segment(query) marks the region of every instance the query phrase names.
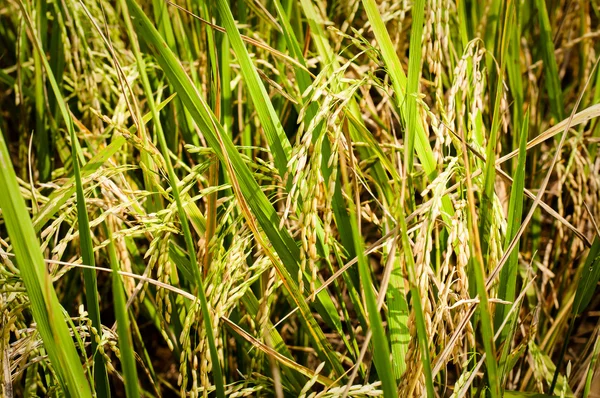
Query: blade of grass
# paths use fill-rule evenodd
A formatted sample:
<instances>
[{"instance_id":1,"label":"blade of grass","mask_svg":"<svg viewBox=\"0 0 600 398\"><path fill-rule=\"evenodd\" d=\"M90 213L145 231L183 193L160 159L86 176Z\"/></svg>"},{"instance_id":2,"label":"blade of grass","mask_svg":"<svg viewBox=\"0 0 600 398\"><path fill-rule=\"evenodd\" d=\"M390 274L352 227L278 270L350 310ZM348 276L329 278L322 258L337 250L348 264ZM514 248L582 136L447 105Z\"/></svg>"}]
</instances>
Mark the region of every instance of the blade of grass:
<instances>
[{"instance_id":1,"label":"blade of grass","mask_svg":"<svg viewBox=\"0 0 600 398\"><path fill-rule=\"evenodd\" d=\"M232 48L237 55L237 59L240 64L241 72L264 131L276 166L283 179L287 173L287 165L289 157L291 153L291 146L266 90L263 84L243 42L232 15L230 7L226 0L217 0L216 4L221 18Z\"/></svg>"},{"instance_id":2,"label":"blade of grass","mask_svg":"<svg viewBox=\"0 0 600 398\"><path fill-rule=\"evenodd\" d=\"M388 317L391 351L393 360L392 364L396 381L399 382L407 367L406 360L406 356L410 339L410 332L408 328L408 321L410 312L406 295L407 291L404 285L405 279L402 273L403 265L402 257L397 256L394 261L393 270L390 279L387 295L387 304L389 313Z\"/></svg>"},{"instance_id":3,"label":"blade of grass","mask_svg":"<svg viewBox=\"0 0 600 398\"><path fill-rule=\"evenodd\" d=\"M123 373L125 390L127 398L135 398L140 397L136 364L128 311L126 305L126 300L123 282L119 273L120 267L112 235L111 219L109 218L104 225L105 232L108 240L108 250L110 263L112 271L112 284L114 311L117 324L120 357Z\"/></svg>"},{"instance_id":4,"label":"blade of grass","mask_svg":"<svg viewBox=\"0 0 600 398\"><path fill-rule=\"evenodd\" d=\"M558 68L555 55L555 49L552 37L551 26L545 0L536 0L535 3L538 13L540 28L542 57L544 61L544 67L545 71L544 76L546 89L550 98L550 105L552 113L556 120L563 120L565 117L565 113L564 103L560 81L558 74Z\"/></svg>"},{"instance_id":5,"label":"blade of grass","mask_svg":"<svg viewBox=\"0 0 600 398\"><path fill-rule=\"evenodd\" d=\"M584 265L581 277L579 281L574 300L573 307L573 315L577 316L582 314L589 304L593 296L600 278L600 236L596 235L589 252Z\"/></svg>"},{"instance_id":6,"label":"blade of grass","mask_svg":"<svg viewBox=\"0 0 600 398\"><path fill-rule=\"evenodd\" d=\"M76 193L77 197L77 210L78 226L80 238L80 249L83 263L92 267L95 267L95 262L94 251L82 182L79 163L75 151L71 151ZM82 270L84 278L86 307L93 326L96 330L99 337L102 338L102 327L100 313L96 275L96 270L89 268ZM94 380L96 387L96 392L99 397L106 397L110 396L110 387L108 379L108 375L104 356L98 353L98 342L96 338L91 339L92 354L94 362ZM75 145L76 139L73 128L70 128L70 136L73 147Z\"/></svg>"},{"instance_id":7,"label":"blade of grass","mask_svg":"<svg viewBox=\"0 0 600 398\"><path fill-rule=\"evenodd\" d=\"M417 111L417 99L416 97L419 93L419 83L421 75L422 43L425 4L424 0L418 0L414 2L412 10L412 21L410 39L408 72L405 97L406 107L407 111L406 126L407 133L405 137L404 150L404 165L407 171L407 185L412 188L412 175L414 167L413 160L415 141L415 137L412 131L417 131ZM409 211L412 212L414 208L412 194L409 203ZM373 0L369 3L374 4ZM420 134L424 134L423 130Z\"/></svg>"},{"instance_id":8,"label":"blade of grass","mask_svg":"<svg viewBox=\"0 0 600 398\"><path fill-rule=\"evenodd\" d=\"M374 0L363 0L363 4L379 46L387 71L391 78L393 88L396 95L396 101L401 112L405 120L408 120L409 113L408 108L409 101L417 101L413 94L417 92L418 84L418 80L412 79L408 81L393 44ZM437 166L424 127L421 123L415 123L414 127L415 131L408 135L411 137L406 141L413 145L423 168L431 181L437 176ZM412 62L413 75L417 73L420 68L420 57L415 57ZM453 214L452 208L450 202L444 203L444 210L449 214ZM424 6L421 1L418 5L421 10L417 16L421 19L420 29L422 32L422 27L423 17L421 13ZM411 40L413 40L413 34L411 34ZM415 41L420 39L414 38ZM416 102L414 104L416 110ZM416 25L419 25L418 20Z\"/></svg>"},{"instance_id":9,"label":"blade of grass","mask_svg":"<svg viewBox=\"0 0 600 398\"><path fill-rule=\"evenodd\" d=\"M358 226L356 221L350 223L354 231L353 235L355 238L355 247L357 247L358 266L360 277L362 282L366 305L368 311L369 325L373 334L373 339L372 341L374 349L373 358L379 379L382 380L384 397L393 397L397 395L397 389L396 380L392 368L388 339L384 329L380 313L378 309L377 302L372 286L371 272L368 265L367 259L362 248L362 240L357 239L360 235L357 230Z\"/></svg>"},{"instance_id":10,"label":"blade of grass","mask_svg":"<svg viewBox=\"0 0 600 398\"><path fill-rule=\"evenodd\" d=\"M471 172L470 160L468 154L466 141L462 138L462 154L465 171L465 195L467 199L467 227L469 231L470 240L469 244L469 250L472 254L469 259L469 269L472 273L479 301L478 308L481 320L480 325L484 348L486 354L487 378L492 398L500 396L500 390L498 385L496 355L495 349L492 318L485 281L484 256L481 243L481 238L477 224L477 218L476 205ZM471 291L470 295L474 295Z\"/></svg>"},{"instance_id":11,"label":"blade of grass","mask_svg":"<svg viewBox=\"0 0 600 398\"><path fill-rule=\"evenodd\" d=\"M493 337L493 327L487 291L485 285L485 275L484 262L477 224L476 225L475 201L471 181L467 165L467 192L469 211L467 216L468 226L471 236L473 236L473 241L470 245L470 250L476 254L469 259L470 266L473 271L474 278L479 299L479 314L481 318L481 333L486 354L486 364L488 372L488 381L492 398L500 395L497 374L497 368L495 348ZM463 156L467 158L465 146ZM465 158L465 165L469 161Z\"/></svg>"},{"instance_id":12,"label":"blade of grass","mask_svg":"<svg viewBox=\"0 0 600 398\"><path fill-rule=\"evenodd\" d=\"M226 85L229 86L229 82L223 84L220 75L221 66L216 53L216 39L213 31L210 26L206 26L206 33L208 52L208 58L211 69L210 81L211 81L210 99L211 108L215 110L215 116L222 122L223 120L221 102L221 88ZM206 221L207 219L205 238L206 246L204 250L203 269L204 278L208 273L212 259L213 247L213 238L215 233L217 221L217 208L216 204L218 192L209 193L206 203ZM219 164L218 159L213 158L208 173L207 179L210 186L217 186L219 183ZM208 14L208 4L204 1L201 10L206 17ZM222 38L227 42L228 36L226 35ZM225 52L229 55L229 48L225 48ZM225 67L229 68L229 64Z\"/></svg>"},{"instance_id":13,"label":"blade of grass","mask_svg":"<svg viewBox=\"0 0 600 398\"><path fill-rule=\"evenodd\" d=\"M521 128L521 132L518 161L513 178L507 218L508 223L504 246L505 250L510 242L514 237L520 223L522 216L525 174L525 163L527 155L526 149L526 145L528 133L529 113L527 113ZM498 287L498 298L504 301L512 302L515 298L516 286L516 280L518 269L518 244L508 260L506 265L502 270L500 274L500 279ZM496 311L495 320L496 324L496 328L503 322L510 308L505 305L498 305ZM502 332L499 343L503 342L506 336L506 332ZM510 329L510 325L505 330Z\"/></svg>"},{"instance_id":14,"label":"blade of grass","mask_svg":"<svg viewBox=\"0 0 600 398\"><path fill-rule=\"evenodd\" d=\"M513 12L513 6L509 4L502 26L502 35L500 43L499 61L500 65L498 73L499 78L496 79L495 95L493 107L493 111L492 124L489 137L487 141L486 154L486 160L484 168L484 176L483 191L481 195L481 208L479 224L479 232L481 233L482 253L486 261L488 258L488 249L490 238L490 233L493 227L491 217L496 194L494 189L496 180L496 171L495 166L496 152L499 139L499 134L502 118L501 101L502 103L504 85L503 81L506 67L507 52L509 41L509 28L511 25Z\"/></svg>"},{"instance_id":15,"label":"blade of grass","mask_svg":"<svg viewBox=\"0 0 600 398\"><path fill-rule=\"evenodd\" d=\"M45 348L59 380L64 391L74 397L92 397L91 390L82 368L77 351L63 317L61 307L44 263L44 259L23 198L20 191L2 131L0 131L0 185L5 188L4 192L0 197L0 206L7 230L17 258L19 269L31 303L31 309Z\"/></svg>"},{"instance_id":16,"label":"blade of grass","mask_svg":"<svg viewBox=\"0 0 600 398\"><path fill-rule=\"evenodd\" d=\"M493 225L492 224L493 205L495 198L495 190L496 170L495 166L496 150L501 119L501 104L503 89L503 84L509 39L509 28L511 24L513 13L513 4L509 4L504 12L504 19L501 26L502 36L496 53L499 58L500 66L496 82L492 124L486 150L486 162L484 168L483 192L481 196L481 208L479 214L479 229L477 225L477 217L472 187L467 186L467 193L469 200L470 213L468 219L470 229L474 235L473 244L476 256L471 259L472 268L478 295L480 300L478 313L481 319L480 325L486 356L487 379L492 397L499 397L501 393L500 381L498 377L498 368L494 335L493 317L488 300L488 295L485 285L486 271L485 266L489 257L488 249ZM466 146L463 142L465 165L469 162L466 152ZM470 175L467 179L470 186Z\"/></svg>"},{"instance_id":17,"label":"blade of grass","mask_svg":"<svg viewBox=\"0 0 600 398\"><path fill-rule=\"evenodd\" d=\"M504 249L506 249L515 235L522 218L525 176L525 166L527 154L526 150L529 122L529 111L527 111L522 125L520 135L519 156L513 179L509 204L509 208L507 216L508 220L507 232L506 232ZM501 270L497 296L501 300L509 302L513 302L516 295L516 289L518 269L519 246L517 245L509 258L505 267ZM506 374L506 359L509 355L512 338L515 332L517 314L515 311L510 317L505 328L500 333L498 344L504 344L499 363L501 367L501 384ZM495 328L497 331L508 315L510 308L508 305L499 304L496 308L495 321Z\"/></svg>"},{"instance_id":18,"label":"blade of grass","mask_svg":"<svg viewBox=\"0 0 600 398\"><path fill-rule=\"evenodd\" d=\"M520 6L515 6L516 22L516 26L510 30L510 43L508 44L507 59L507 70L510 93L514 101L513 108L513 126L522 126L523 120L523 114L524 92L521 65L521 45L520 40L522 32L522 11ZM512 134L512 148L519 148L519 139L518 135L519 131L516 127ZM513 175L517 166L517 162L513 162L511 169Z\"/></svg>"},{"instance_id":19,"label":"blade of grass","mask_svg":"<svg viewBox=\"0 0 600 398\"><path fill-rule=\"evenodd\" d=\"M429 347L429 340L427 332L421 299L421 294L418 284L418 278L415 272L416 267L411 244L405 219L404 217L399 217L399 233L401 240L404 253L406 272L408 279L411 296L411 305L415 315L415 319L417 330L417 336L422 359L424 376L425 376L427 396L431 397L435 396L433 385L433 379ZM400 201L400 208L403 208L403 198ZM404 305L401 301L398 305ZM403 338L400 334L399 338Z\"/></svg>"},{"instance_id":20,"label":"blade of grass","mask_svg":"<svg viewBox=\"0 0 600 398\"><path fill-rule=\"evenodd\" d=\"M37 162L40 180L44 182L48 180L51 172L48 131L45 126L45 112L46 102L43 74L43 66L41 61L39 52L34 51L35 85L34 91L35 93L35 113L36 127L35 131L37 139ZM36 11L37 34L41 41L42 48L45 48L45 42L44 38L47 32L47 16L46 18L47 5L46 0L39 0L35 1Z\"/></svg>"},{"instance_id":21,"label":"blade of grass","mask_svg":"<svg viewBox=\"0 0 600 398\"><path fill-rule=\"evenodd\" d=\"M406 88L406 110L405 114L406 130L404 144L404 167L406 179L405 186L412 191L413 184L412 177L414 167L415 133L425 135L424 129L417 128L422 124L418 121L417 96L419 92L419 83L421 75L422 55L422 42L425 4L423 0L414 1L412 12L412 20L410 38L408 74ZM395 343L394 351L400 355L407 352L408 339L406 337L406 326L408 311L406 299L403 294L401 277L398 269L392 276L392 281L396 294L392 296L393 300L389 305L396 308L400 317L390 321L390 335L393 325L395 334L391 338ZM427 391L429 396L434 393L430 359L423 350L422 357L424 368ZM415 205L414 195L409 194L407 204L409 213L413 213ZM405 366L404 359L399 359L396 363L396 375L402 372ZM378 33L384 41L388 30ZM389 60L398 58L395 52L388 55ZM427 153L428 143L419 152ZM400 217L405 219L405 212L401 208ZM395 87L396 95L400 94L400 87ZM404 250L405 256L413 254ZM394 81L398 80L398 86L401 78L396 77ZM376 19L376 14L371 19ZM422 344L422 350L426 347ZM424 324L420 329L424 329Z\"/></svg>"},{"instance_id":22,"label":"blade of grass","mask_svg":"<svg viewBox=\"0 0 600 398\"><path fill-rule=\"evenodd\" d=\"M50 63L55 77L60 88L63 81L65 67L64 38L63 33L59 34L57 32L50 35L50 42L49 53L51 54ZM57 5L57 3L54 3L51 11L52 29L58 31L64 24L63 16L61 11L61 5ZM51 91L48 95L48 108L54 119L59 119L59 110L56 102L56 98ZM57 135L55 130L52 130L51 139L55 140Z\"/></svg>"},{"instance_id":23,"label":"blade of grass","mask_svg":"<svg viewBox=\"0 0 600 398\"><path fill-rule=\"evenodd\" d=\"M360 213L356 209L360 206L360 202L356 203L349 201L349 210L351 226L353 230L354 244L357 249L357 259L360 278L361 278L362 290L366 304L370 330L373 335L373 359L379 378L382 382L385 397L392 397L397 395L397 388L391 362L388 339L384 329L380 312L375 293L371 287L373 283L370 270L368 265L367 258L364 253L363 243L359 228ZM348 169L355 169L356 167L351 159L351 164L346 167L344 158L341 158L342 166L340 169L347 197L351 198L355 197L352 187L353 182L349 180Z\"/></svg>"}]
</instances>

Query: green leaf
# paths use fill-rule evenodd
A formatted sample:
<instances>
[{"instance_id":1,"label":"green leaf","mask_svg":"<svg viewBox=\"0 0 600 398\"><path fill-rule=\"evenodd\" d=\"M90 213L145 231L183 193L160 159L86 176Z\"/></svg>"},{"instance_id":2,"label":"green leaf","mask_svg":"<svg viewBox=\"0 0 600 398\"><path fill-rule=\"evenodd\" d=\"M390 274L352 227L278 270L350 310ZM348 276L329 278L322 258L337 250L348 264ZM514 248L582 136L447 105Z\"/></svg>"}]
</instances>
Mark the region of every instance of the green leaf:
<instances>
[{"instance_id":1,"label":"green leaf","mask_svg":"<svg viewBox=\"0 0 600 398\"><path fill-rule=\"evenodd\" d=\"M36 325L44 343L44 347L53 366L64 392L74 397L92 397L91 391L69 330L63 316L62 310L44 262L44 258L16 178L2 132L0 130L0 184L3 188L3 193L0 197L0 208L17 259L17 263L31 304L31 308Z\"/></svg>"},{"instance_id":2,"label":"green leaf","mask_svg":"<svg viewBox=\"0 0 600 398\"><path fill-rule=\"evenodd\" d=\"M529 120L529 110L524 119L521 129L518 162L513 178L507 218L508 223L504 247L506 251L520 227L522 218L525 175L525 166L527 155L526 147L527 143ZM495 316L495 329L498 330L510 311L510 305L515 301L518 270L519 242L515 246L500 274L497 297L511 304L497 304ZM506 361L508 357L512 339L516 330L517 310L512 313L509 320L500 333L498 340L499 345L504 343L499 364L501 368L501 381L512 367Z\"/></svg>"},{"instance_id":3,"label":"green leaf","mask_svg":"<svg viewBox=\"0 0 600 398\"><path fill-rule=\"evenodd\" d=\"M561 85L558 73L558 68L555 53L555 49L553 41L550 22L546 5L546 0L536 0L535 2L538 13L541 39L539 44L541 48L542 56L544 63L544 78L547 92L550 98L550 105L553 115L557 121L562 121L565 117L565 111Z\"/></svg>"},{"instance_id":4,"label":"green leaf","mask_svg":"<svg viewBox=\"0 0 600 398\"><path fill-rule=\"evenodd\" d=\"M356 239L355 244L358 249L358 266L368 312L369 321L373 336L372 342L374 349L373 359L379 378L382 382L384 394L385 397L392 397L397 396L397 390L396 379L392 370L389 343L383 325L380 313L377 304L377 300L373 291L372 286L371 270L369 269L367 259L362 248L362 241ZM357 222L354 220L352 227L357 230ZM358 237L360 236L356 230L353 236Z\"/></svg>"},{"instance_id":5,"label":"green leaf","mask_svg":"<svg viewBox=\"0 0 600 398\"><path fill-rule=\"evenodd\" d=\"M504 249L507 249L520 227L522 218L525 175L525 166L527 154L526 149L528 133L529 117L529 112L528 112L521 127L521 133L519 149L518 163L513 178L507 218L508 225L505 238ZM505 265L500 272L500 279L498 287L498 298L505 301L511 302L515 300L516 284L516 280L518 272L518 265L519 245L517 244L510 255ZM510 305L501 305L497 306L495 318L496 328L500 326L510 309ZM510 325L506 326L501 333L499 343L503 342L505 337L510 329Z\"/></svg>"},{"instance_id":6,"label":"green leaf","mask_svg":"<svg viewBox=\"0 0 600 398\"><path fill-rule=\"evenodd\" d=\"M286 175L288 159L291 153L291 146L266 90L263 84L243 42L232 15L230 6L226 0L217 0L216 3L220 15L230 41L230 44L237 56L243 78L251 97L267 139L276 166L282 178Z\"/></svg>"},{"instance_id":7,"label":"green leaf","mask_svg":"<svg viewBox=\"0 0 600 398\"><path fill-rule=\"evenodd\" d=\"M77 198L77 206L78 228L80 236L80 247L83 263L92 267L96 266L95 265L94 251L86 205L80 171L79 161L73 148L71 151ZM93 268L86 268L82 270L84 276L86 307L88 312L93 326L97 331L99 337L102 338L102 328L98 298L98 294L96 272ZM105 361L103 356L97 352L98 346L97 339L91 338L92 353L94 360L94 378L96 385L96 393L101 397L108 397L110 394L110 388ZM72 146L74 147L77 143L73 128L69 128Z\"/></svg>"},{"instance_id":8,"label":"green leaf","mask_svg":"<svg viewBox=\"0 0 600 398\"><path fill-rule=\"evenodd\" d=\"M115 318L117 322L117 327L120 356L124 381L123 381L127 398L135 398L140 397L139 388L139 381L137 373L133 342L125 296L124 285L119 271L121 271L112 234L109 218L105 223L105 230L107 235L108 243L109 260L112 271L112 283L113 299Z\"/></svg>"},{"instance_id":9,"label":"green leaf","mask_svg":"<svg viewBox=\"0 0 600 398\"><path fill-rule=\"evenodd\" d=\"M593 296L600 278L600 237L596 235L588 254L580 277L574 299L572 312L575 316L580 315L585 311Z\"/></svg>"}]
</instances>

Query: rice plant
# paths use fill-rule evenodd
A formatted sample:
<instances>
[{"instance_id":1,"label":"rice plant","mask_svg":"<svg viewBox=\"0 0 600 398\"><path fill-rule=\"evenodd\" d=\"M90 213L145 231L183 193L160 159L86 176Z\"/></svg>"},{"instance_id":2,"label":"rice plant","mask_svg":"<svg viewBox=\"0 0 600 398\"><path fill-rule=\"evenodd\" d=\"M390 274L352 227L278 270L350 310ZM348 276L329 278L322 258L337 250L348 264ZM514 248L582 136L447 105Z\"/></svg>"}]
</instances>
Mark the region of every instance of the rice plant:
<instances>
[{"instance_id":1,"label":"rice plant","mask_svg":"<svg viewBox=\"0 0 600 398\"><path fill-rule=\"evenodd\" d=\"M600 397L600 297L596 290L600 276L600 2L596 0L345 0L113 0L4 0L0 5L0 395L4 397L251 397Z\"/></svg>"}]
</instances>

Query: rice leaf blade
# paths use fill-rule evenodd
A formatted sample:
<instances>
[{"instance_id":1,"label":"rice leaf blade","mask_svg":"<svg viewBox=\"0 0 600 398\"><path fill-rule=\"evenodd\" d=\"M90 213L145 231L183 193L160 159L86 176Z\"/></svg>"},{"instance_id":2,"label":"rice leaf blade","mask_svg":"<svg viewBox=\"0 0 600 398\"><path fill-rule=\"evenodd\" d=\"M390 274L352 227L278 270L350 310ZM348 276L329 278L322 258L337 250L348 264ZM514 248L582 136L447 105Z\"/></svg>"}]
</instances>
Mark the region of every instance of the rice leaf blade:
<instances>
[{"instance_id":1,"label":"rice leaf blade","mask_svg":"<svg viewBox=\"0 0 600 398\"><path fill-rule=\"evenodd\" d=\"M108 249L110 264L112 271L112 286L115 318L117 322L117 327L120 356L124 380L125 391L127 398L136 398L140 396L139 387L138 385L139 381L137 373L132 334L127 307L123 282L119 273L121 270L114 242L109 218L104 226L108 241Z\"/></svg>"},{"instance_id":2,"label":"rice leaf blade","mask_svg":"<svg viewBox=\"0 0 600 398\"><path fill-rule=\"evenodd\" d=\"M9 153L2 133L0 130L0 186L4 187L5 191L0 197L0 206L7 230L16 255L21 275L31 302L31 309L46 350L60 381L64 391L74 397L92 397L91 390L82 368L78 354L63 316L63 312L52 284L52 280L46 269L43 256L24 200L21 195L14 170L11 163Z\"/></svg>"},{"instance_id":3,"label":"rice leaf blade","mask_svg":"<svg viewBox=\"0 0 600 398\"><path fill-rule=\"evenodd\" d=\"M545 0L536 0L535 3L538 14L540 28L542 57L544 62L545 76L545 83L546 89L550 98L550 106L554 117L558 120L563 120L565 117L565 112L563 96L558 72L558 68L555 53L555 49L552 36L551 26Z\"/></svg>"}]
</instances>

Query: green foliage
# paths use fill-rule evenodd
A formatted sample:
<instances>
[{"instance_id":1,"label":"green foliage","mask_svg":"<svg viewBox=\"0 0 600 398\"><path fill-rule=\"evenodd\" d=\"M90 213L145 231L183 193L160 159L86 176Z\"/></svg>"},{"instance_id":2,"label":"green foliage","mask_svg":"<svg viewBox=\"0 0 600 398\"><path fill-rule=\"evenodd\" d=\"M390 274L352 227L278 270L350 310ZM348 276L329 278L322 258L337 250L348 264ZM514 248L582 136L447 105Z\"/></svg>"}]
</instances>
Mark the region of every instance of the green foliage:
<instances>
[{"instance_id":1,"label":"green foliage","mask_svg":"<svg viewBox=\"0 0 600 398\"><path fill-rule=\"evenodd\" d=\"M0 396L235 396L536 397L592 395L600 342L594 316L598 312L600 189L598 166L600 75L597 68L599 16L592 2L418 0L414 1L236 0L167 1L15 0L0 4L0 366Z\"/></svg>"}]
</instances>

